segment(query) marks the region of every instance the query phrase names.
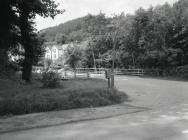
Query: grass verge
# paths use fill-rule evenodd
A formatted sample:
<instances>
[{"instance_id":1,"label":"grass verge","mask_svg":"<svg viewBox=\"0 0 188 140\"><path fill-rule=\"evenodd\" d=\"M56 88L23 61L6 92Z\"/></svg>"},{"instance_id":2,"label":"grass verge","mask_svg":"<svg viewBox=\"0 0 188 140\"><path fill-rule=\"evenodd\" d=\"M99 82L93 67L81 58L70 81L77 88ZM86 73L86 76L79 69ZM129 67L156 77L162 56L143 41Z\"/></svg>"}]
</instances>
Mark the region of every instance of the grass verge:
<instances>
[{"instance_id":1,"label":"grass verge","mask_svg":"<svg viewBox=\"0 0 188 140\"><path fill-rule=\"evenodd\" d=\"M52 89L42 88L40 83L36 82L31 85L25 85L15 81L9 80L4 80L0 79L0 115L8 115L13 114L11 115L26 114L31 113L42 112L58 110L64 110L76 108L94 107L117 104L124 101L128 98L126 94L118 91L119 90L112 90L107 88L107 81L100 79L78 79L63 81L62 80L60 88Z\"/></svg>"}]
</instances>

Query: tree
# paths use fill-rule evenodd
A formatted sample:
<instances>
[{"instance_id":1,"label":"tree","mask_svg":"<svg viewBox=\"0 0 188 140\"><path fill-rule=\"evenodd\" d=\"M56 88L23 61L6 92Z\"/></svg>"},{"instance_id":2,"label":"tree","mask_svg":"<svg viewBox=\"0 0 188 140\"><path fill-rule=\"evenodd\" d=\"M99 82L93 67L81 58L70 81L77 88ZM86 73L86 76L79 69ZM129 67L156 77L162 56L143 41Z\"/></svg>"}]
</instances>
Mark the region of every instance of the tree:
<instances>
[{"instance_id":1,"label":"tree","mask_svg":"<svg viewBox=\"0 0 188 140\"><path fill-rule=\"evenodd\" d=\"M188 1L184 0L180 0L180 1L174 4L173 9L173 15L174 15L172 19L172 24L169 33L170 38L169 38L168 42L171 48L172 50L173 48L173 56L176 55L175 59L173 60L177 61L177 65L179 66L186 65L188 64L188 28L188 14L187 10L188 6Z\"/></svg>"},{"instance_id":2,"label":"tree","mask_svg":"<svg viewBox=\"0 0 188 140\"><path fill-rule=\"evenodd\" d=\"M35 34L34 29L34 21L36 14L37 14L44 17L50 17L54 18L57 14L64 12L62 11L57 9L58 5L52 0L29 0L25 1L19 1L18 10L19 8L20 14L20 21L21 39L21 43L23 47L25 52L24 57L25 57L23 65L22 78L24 80L28 82L30 82L31 78L31 74L33 62L33 58L35 57L33 40L34 42L34 39L37 43L36 38L33 38L32 35Z\"/></svg>"},{"instance_id":3,"label":"tree","mask_svg":"<svg viewBox=\"0 0 188 140\"><path fill-rule=\"evenodd\" d=\"M17 1L15 0L1 0L0 3L0 11L1 19L2 19L0 23L0 71L3 70L3 69L8 62L8 52L12 49L18 46L19 40L18 20L17 10L15 8Z\"/></svg>"},{"instance_id":4,"label":"tree","mask_svg":"<svg viewBox=\"0 0 188 140\"><path fill-rule=\"evenodd\" d=\"M67 59L66 58L66 63L70 65L70 67L74 69L74 71L80 62L81 64L81 61L83 57L83 50L79 47L75 45L74 46L70 46L68 47L65 55Z\"/></svg>"},{"instance_id":5,"label":"tree","mask_svg":"<svg viewBox=\"0 0 188 140\"><path fill-rule=\"evenodd\" d=\"M180 0L172 5L170 5L167 3L155 7L151 7L147 9L140 8L132 15L126 15L122 12L120 15L116 15L111 18L105 17L105 14L101 13L95 16L90 14L84 17L70 21L66 23L53 28L46 29L47 38L61 32L67 35L68 41L81 41L86 40L89 42L84 54L84 62L87 67L95 67L97 64L97 62L102 56L105 61L102 65L105 67L111 67L113 51L112 50L114 43L116 46L116 50L117 56L116 62L119 65L117 66L127 68L127 67L150 68L156 68L164 70L178 67L182 65L188 65L188 14L187 10L188 6L188 0ZM108 27L111 23L116 28L109 30ZM115 44L113 39L116 38ZM114 34L116 31L116 35Z\"/></svg>"},{"instance_id":6,"label":"tree","mask_svg":"<svg viewBox=\"0 0 188 140\"><path fill-rule=\"evenodd\" d=\"M106 18L104 13L101 13L95 16L90 14L84 18L84 21L83 30L89 34L93 37L99 35L104 35L106 32L106 25L111 21L107 18Z\"/></svg>"},{"instance_id":7,"label":"tree","mask_svg":"<svg viewBox=\"0 0 188 140\"><path fill-rule=\"evenodd\" d=\"M44 62L45 68L47 72L49 70L52 63L52 60L50 59L45 59Z\"/></svg>"},{"instance_id":8,"label":"tree","mask_svg":"<svg viewBox=\"0 0 188 140\"><path fill-rule=\"evenodd\" d=\"M88 33L90 37L89 36L88 42L89 42L87 47L85 55L86 59L85 58L85 63L87 66L88 67L96 67L97 65L97 61L95 61L100 59L99 57L108 50L112 47L110 43L110 38L108 38L108 30L107 25L109 24L110 20L110 19L105 17L105 14L101 13L95 16L90 14L89 15L85 17L84 22L85 20L84 27L84 31Z\"/></svg>"},{"instance_id":9,"label":"tree","mask_svg":"<svg viewBox=\"0 0 188 140\"><path fill-rule=\"evenodd\" d=\"M59 33L57 34L56 35L55 40L57 43L58 44L65 44L66 40L67 40L67 36L65 34Z\"/></svg>"}]
</instances>

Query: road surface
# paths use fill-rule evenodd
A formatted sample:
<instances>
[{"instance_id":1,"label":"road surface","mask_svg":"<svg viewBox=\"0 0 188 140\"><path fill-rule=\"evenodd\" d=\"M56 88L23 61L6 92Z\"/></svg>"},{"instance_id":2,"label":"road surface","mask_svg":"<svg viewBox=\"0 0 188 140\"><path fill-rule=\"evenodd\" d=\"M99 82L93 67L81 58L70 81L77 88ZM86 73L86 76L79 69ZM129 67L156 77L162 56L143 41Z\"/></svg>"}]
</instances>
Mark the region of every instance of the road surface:
<instances>
[{"instance_id":1,"label":"road surface","mask_svg":"<svg viewBox=\"0 0 188 140\"><path fill-rule=\"evenodd\" d=\"M149 110L142 112L126 115L119 116L111 118L75 123L65 125L50 127L46 128L34 129L23 131L1 134L0 140L188 140L188 82L174 81L154 79L134 77L121 76L117 76L115 79L117 88L125 92L129 95L131 100L130 104L150 108Z\"/></svg>"}]
</instances>

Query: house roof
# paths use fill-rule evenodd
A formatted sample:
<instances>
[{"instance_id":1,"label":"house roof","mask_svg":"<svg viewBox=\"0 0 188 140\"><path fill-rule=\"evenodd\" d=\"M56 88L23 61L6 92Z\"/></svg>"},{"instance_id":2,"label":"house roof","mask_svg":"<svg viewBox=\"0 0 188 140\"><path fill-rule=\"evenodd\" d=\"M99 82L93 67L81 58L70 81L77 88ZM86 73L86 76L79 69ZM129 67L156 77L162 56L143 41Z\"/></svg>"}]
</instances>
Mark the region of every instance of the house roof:
<instances>
[{"instance_id":1,"label":"house roof","mask_svg":"<svg viewBox=\"0 0 188 140\"><path fill-rule=\"evenodd\" d=\"M57 45L57 43L55 42L45 42L44 45Z\"/></svg>"}]
</instances>

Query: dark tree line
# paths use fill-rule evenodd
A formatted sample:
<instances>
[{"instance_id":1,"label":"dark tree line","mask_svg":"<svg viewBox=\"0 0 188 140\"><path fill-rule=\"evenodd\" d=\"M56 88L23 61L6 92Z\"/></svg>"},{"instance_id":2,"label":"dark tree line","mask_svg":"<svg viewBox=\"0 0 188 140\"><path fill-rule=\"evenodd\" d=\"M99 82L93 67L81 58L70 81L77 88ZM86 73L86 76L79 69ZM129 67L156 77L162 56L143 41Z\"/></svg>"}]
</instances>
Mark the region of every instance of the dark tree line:
<instances>
[{"instance_id":1,"label":"dark tree line","mask_svg":"<svg viewBox=\"0 0 188 140\"><path fill-rule=\"evenodd\" d=\"M23 54L24 58L22 67L22 79L30 83L31 77L32 66L42 54L42 41L38 36L36 32L35 25L35 21L34 21L37 14L43 17L51 17L53 18L58 14L62 13L63 11L57 9L58 5L52 0L2 0L0 3L0 12L3 18L0 28L1 32L0 33L0 48L1 56L0 54L1 64L2 70L8 62L8 54L11 52L15 52L19 53L19 47L21 46L23 49Z\"/></svg>"},{"instance_id":2,"label":"dark tree line","mask_svg":"<svg viewBox=\"0 0 188 140\"><path fill-rule=\"evenodd\" d=\"M87 28L94 30L87 33L96 33L89 42L89 46L86 51L91 52L86 54L90 62L94 53L96 59L100 59L104 60L102 67L111 66L112 51L112 47L114 43L116 47L116 67L125 68L131 67L144 68L156 68L163 69L177 67L181 66L188 65L188 0L180 0L172 6L167 3L163 5L155 7L151 7L146 10L141 8L136 11L134 15L124 15L123 13L112 18L107 18L103 15L103 19L100 19L100 24L89 24ZM93 20L98 20L97 16L102 16L98 14ZM113 29L109 29L109 25L113 25ZM96 21L91 23L98 23ZM107 21L102 23L101 21ZM115 37L115 42L113 40Z\"/></svg>"}]
</instances>

